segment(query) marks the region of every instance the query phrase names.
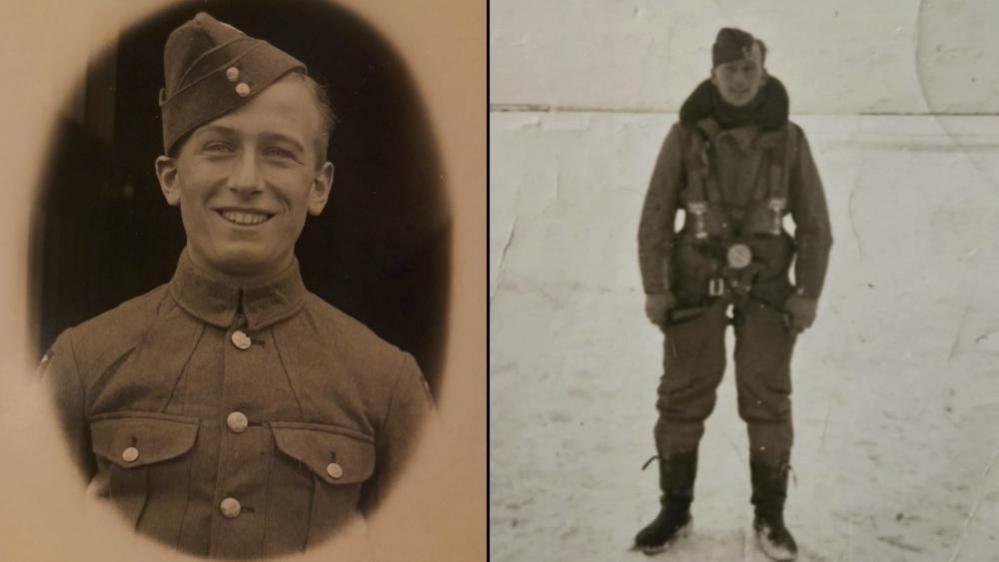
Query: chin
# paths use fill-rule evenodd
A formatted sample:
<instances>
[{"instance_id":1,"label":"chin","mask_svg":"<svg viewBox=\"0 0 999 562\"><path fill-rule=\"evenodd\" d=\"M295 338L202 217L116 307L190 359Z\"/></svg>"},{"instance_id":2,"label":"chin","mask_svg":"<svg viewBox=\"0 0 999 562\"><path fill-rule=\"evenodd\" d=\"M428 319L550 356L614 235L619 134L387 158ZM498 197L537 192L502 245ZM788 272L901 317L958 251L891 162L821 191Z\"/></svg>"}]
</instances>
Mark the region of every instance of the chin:
<instances>
[{"instance_id":1,"label":"chin","mask_svg":"<svg viewBox=\"0 0 999 562\"><path fill-rule=\"evenodd\" d=\"M737 98L731 98L725 101L731 105L737 107L744 107L748 105L752 101L753 97L741 97Z\"/></svg>"}]
</instances>

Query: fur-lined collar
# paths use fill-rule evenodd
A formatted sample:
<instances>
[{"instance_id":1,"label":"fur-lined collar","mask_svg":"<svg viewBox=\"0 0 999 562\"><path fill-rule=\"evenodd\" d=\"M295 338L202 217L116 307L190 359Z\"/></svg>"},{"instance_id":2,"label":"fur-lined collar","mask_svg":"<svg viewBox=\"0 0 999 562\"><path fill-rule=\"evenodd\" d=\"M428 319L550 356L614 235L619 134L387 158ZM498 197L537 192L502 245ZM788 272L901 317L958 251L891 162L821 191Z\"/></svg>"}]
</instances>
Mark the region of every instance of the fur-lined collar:
<instances>
[{"instance_id":1,"label":"fur-lined collar","mask_svg":"<svg viewBox=\"0 0 999 562\"><path fill-rule=\"evenodd\" d=\"M683 104L680 111L680 122L691 128L704 118L712 118L724 129L748 125L756 125L765 130L777 130L787 124L789 112L789 96L783 84L775 77L769 75L753 102L744 107L736 107L724 102L714 84L708 79L699 84Z\"/></svg>"}]
</instances>

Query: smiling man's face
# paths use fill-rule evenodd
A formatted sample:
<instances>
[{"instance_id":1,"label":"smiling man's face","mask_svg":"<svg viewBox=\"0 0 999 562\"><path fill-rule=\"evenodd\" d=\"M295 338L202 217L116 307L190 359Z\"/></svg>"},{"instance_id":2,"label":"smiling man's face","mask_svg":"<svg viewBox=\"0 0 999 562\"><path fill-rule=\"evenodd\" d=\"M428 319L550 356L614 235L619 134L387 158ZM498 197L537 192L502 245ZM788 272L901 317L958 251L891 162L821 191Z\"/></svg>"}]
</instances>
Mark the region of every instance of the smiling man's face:
<instances>
[{"instance_id":1,"label":"smiling man's face","mask_svg":"<svg viewBox=\"0 0 999 562\"><path fill-rule=\"evenodd\" d=\"M186 141L175 158L161 156L156 163L161 188L169 204L180 207L190 256L195 264L210 271L234 277L264 277L280 272L292 262L295 244L308 214L319 215L327 202L333 177L333 167L316 149L321 120L314 95L301 77L293 74L273 83L242 107L196 129Z\"/></svg>"}]
</instances>

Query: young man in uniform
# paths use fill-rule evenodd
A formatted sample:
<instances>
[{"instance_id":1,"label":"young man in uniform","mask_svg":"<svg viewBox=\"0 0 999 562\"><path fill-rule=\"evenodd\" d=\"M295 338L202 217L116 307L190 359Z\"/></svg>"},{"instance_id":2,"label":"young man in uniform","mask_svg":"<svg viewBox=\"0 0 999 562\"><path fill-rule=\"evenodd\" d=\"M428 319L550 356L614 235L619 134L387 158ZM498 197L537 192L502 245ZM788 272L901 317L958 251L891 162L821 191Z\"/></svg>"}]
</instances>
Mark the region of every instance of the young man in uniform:
<instances>
[{"instance_id":1,"label":"young man in uniform","mask_svg":"<svg viewBox=\"0 0 999 562\"><path fill-rule=\"evenodd\" d=\"M639 232L639 254L648 318L665 332L665 373L658 388L656 441L659 464L662 509L656 519L636 535L636 546L651 554L662 550L689 530L699 441L715 402L716 390L725 369L724 335L728 323L734 326L736 345L734 357L739 411L748 428L754 526L762 550L774 560L794 560L798 549L783 520L792 439L790 362L796 335L812 325L824 280L832 238L822 185L802 129L788 121L788 95L780 81L765 72L765 45L745 31L726 28L720 31L713 46L711 78L700 84L681 107L680 121L671 128L662 146L644 203ZM793 237L783 228L783 218L790 213L796 227ZM685 226L677 233L674 229L675 215L682 208ZM794 263L794 284L788 277Z\"/></svg>"},{"instance_id":2,"label":"young man in uniform","mask_svg":"<svg viewBox=\"0 0 999 562\"><path fill-rule=\"evenodd\" d=\"M328 202L334 167L325 157L333 116L324 90L309 77L301 61L202 12L171 33L165 48L165 86L160 95L165 153L154 166L167 204L179 207L188 240L171 282L63 333L46 356L43 375L52 385L61 422L93 494L110 499L138 531L188 552L210 557L249 558L299 551L313 545L375 505L412 450L421 424L431 410L430 396L414 359L304 288L293 248L308 215L318 215Z\"/></svg>"}]
</instances>

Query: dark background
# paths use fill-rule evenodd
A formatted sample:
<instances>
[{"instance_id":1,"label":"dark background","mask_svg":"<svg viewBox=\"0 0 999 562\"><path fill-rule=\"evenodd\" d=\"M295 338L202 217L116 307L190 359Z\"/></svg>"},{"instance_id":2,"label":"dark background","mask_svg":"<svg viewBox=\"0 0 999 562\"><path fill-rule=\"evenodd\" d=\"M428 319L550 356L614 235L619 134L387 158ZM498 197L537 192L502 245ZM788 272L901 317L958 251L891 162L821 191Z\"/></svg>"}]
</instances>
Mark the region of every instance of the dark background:
<instances>
[{"instance_id":1,"label":"dark background","mask_svg":"<svg viewBox=\"0 0 999 562\"><path fill-rule=\"evenodd\" d=\"M304 280L311 291L368 325L384 338L415 355L434 391L438 391L449 277L450 220L436 143L409 72L382 36L350 12L323 2L295 1L228 0L184 3L127 29L81 73L80 87L67 101L67 115L57 131L45 181L35 208L30 283L38 349L47 349L61 331L170 280L185 238L178 208L167 206L156 182L153 162L163 152L158 93L163 84L162 50L169 32L201 10L281 49L307 64L310 74L328 86L337 119L328 154L336 169L331 199L322 216L309 218L296 248Z\"/></svg>"}]
</instances>

